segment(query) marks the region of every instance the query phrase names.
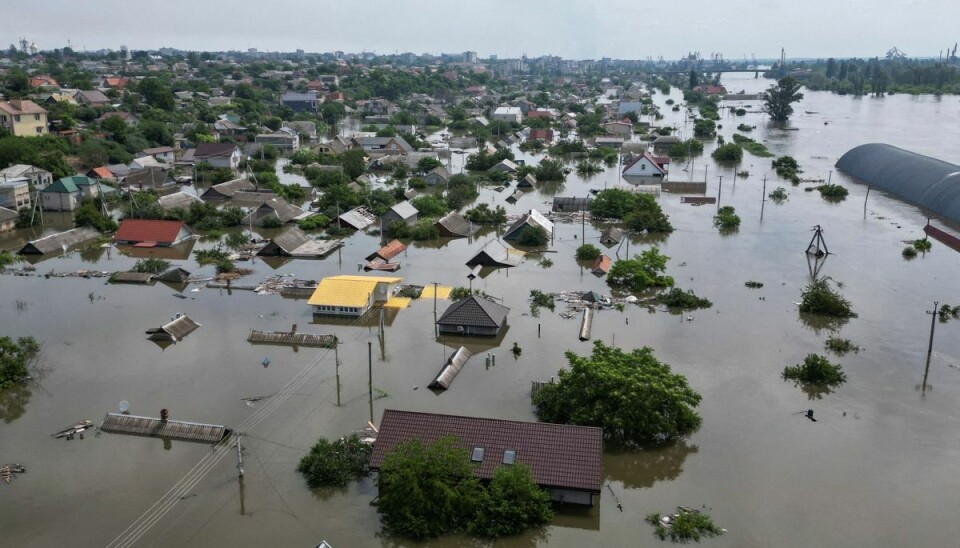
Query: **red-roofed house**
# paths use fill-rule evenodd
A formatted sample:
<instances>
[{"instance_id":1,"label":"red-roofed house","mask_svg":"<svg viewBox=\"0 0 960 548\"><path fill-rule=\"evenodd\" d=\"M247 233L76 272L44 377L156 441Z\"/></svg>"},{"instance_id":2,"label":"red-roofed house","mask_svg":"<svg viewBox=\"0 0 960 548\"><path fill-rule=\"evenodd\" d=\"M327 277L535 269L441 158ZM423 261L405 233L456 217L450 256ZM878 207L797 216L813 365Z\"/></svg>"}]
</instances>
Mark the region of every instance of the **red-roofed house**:
<instances>
[{"instance_id":1,"label":"red-roofed house","mask_svg":"<svg viewBox=\"0 0 960 548\"><path fill-rule=\"evenodd\" d=\"M369 469L379 471L385 457L401 443L413 440L426 444L432 443L444 436L452 435L471 456L474 475L483 480L491 480L497 468L521 463L529 467L537 484L549 491L552 500L575 504L594 505L600 493L602 485L602 428L564 425L402 411L387 409L384 413L369 462Z\"/></svg>"},{"instance_id":2,"label":"red-roofed house","mask_svg":"<svg viewBox=\"0 0 960 548\"><path fill-rule=\"evenodd\" d=\"M126 87L130 80L128 77L104 77L101 83L102 87L111 88L119 90L122 90Z\"/></svg>"},{"instance_id":3,"label":"red-roofed house","mask_svg":"<svg viewBox=\"0 0 960 548\"><path fill-rule=\"evenodd\" d=\"M527 141L533 141L540 140L548 143L553 141L554 133L552 129L533 129L530 131Z\"/></svg>"},{"instance_id":4,"label":"red-roofed house","mask_svg":"<svg viewBox=\"0 0 960 548\"><path fill-rule=\"evenodd\" d=\"M645 151L642 155L636 157L623 167L622 175L626 177L630 176L639 177L648 177L663 178L666 174L666 170L656 157Z\"/></svg>"},{"instance_id":5,"label":"red-roofed house","mask_svg":"<svg viewBox=\"0 0 960 548\"><path fill-rule=\"evenodd\" d=\"M115 178L114 174L105 166L96 167L87 172L86 176L94 179L98 179L102 180L105 179L114 180Z\"/></svg>"},{"instance_id":6,"label":"red-roofed house","mask_svg":"<svg viewBox=\"0 0 960 548\"><path fill-rule=\"evenodd\" d=\"M527 112L526 117L530 119L538 119L536 118L548 119L548 120L553 118L553 114L547 110L531 110Z\"/></svg>"},{"instance_id":7,"label":"red-roofed house","mask_svg":"<svg viewBox=\"0 0 960 548\"><path fill-rule=\"evenodd\" d=\"M164 220L128 219L122 221L119 228L114 237L115 244L132 244L141 247L166 247L176 245L194 236L193 232L180 221Z\"/></svg>"}]
</instances>

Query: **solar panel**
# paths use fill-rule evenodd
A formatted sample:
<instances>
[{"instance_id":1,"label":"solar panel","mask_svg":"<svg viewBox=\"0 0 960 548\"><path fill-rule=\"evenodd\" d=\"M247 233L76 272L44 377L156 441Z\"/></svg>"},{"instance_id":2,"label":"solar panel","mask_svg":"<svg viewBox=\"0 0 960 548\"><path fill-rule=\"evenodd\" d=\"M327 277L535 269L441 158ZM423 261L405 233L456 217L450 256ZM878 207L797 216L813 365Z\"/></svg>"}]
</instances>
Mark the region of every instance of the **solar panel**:
<instances>
[{"instance_id":1,"label":"solar panel","mask_svg":"<svg viewBox=\"0 0 960 548\"><path fill-rule=\"evenodd\" d=\"M484 447L474 447L472 454L472 459L471 457L472 462L478 462L478 463L483 461L484 453Z\"/></svg>"},{"instance_id":2,"label":"solar panel","mask_svg":"<svg viewBox=\"0 0 960 548\"><path fill-rule=\"evenodd\" d=\"M509 465L514 463L516 458L516 450L505 450L503 456L503 464Z\"/></svg>"}]
</instances>

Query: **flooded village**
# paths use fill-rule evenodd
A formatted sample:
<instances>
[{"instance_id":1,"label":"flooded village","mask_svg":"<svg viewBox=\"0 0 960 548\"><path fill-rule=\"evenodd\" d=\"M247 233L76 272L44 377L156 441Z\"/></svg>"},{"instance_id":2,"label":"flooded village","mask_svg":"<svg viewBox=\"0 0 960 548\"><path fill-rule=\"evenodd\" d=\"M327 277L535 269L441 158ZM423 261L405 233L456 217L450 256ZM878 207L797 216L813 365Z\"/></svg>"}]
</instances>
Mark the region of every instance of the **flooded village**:
<instances>
[{"instance_id":1,"label":"flooded village","mask_svg":"<svg viewBox=\"0 0 960 548\"><path fill-rule=\"evenodd\" d=\"M683 515L709 516L718 534L701 542L715 546L947 546L955 544L960 373L956 277L960 269L960 215L951 168L960 163L960 110L956 56L943 62L953 88L904 92L823 84L827 61L722 62L691 56L675 62L574 61L553 57L481 60L474 52L443 55L204 53L171 50L102 52L36 51L26 45L0 59L4 85L2 163L0 337L33 338L28 376L0 390L0 542L5 546L357 546L657 546ZM402 534L380 481L396 448L409 440L433 441L452 433L484 486L515 463L526 466L549 500L550 518L502 537L474 523L420 542ZM572 411L567 425L541 421L577 359L602 349L644 349L695 394L689 409L662 404L662 422L695 409L686 429L636 441L633 422L611 429ZM320 438L335 441L353 434L367 447L361 473L338 486L310 487L298 467ZM596 401L650 400L653 393L621 371L592 386ZM806 295L820 281L850 304L853 314L841 319L804 311ZM807 383L784 377L813 354L842 367L841 383ZM773 120L767 96L787 79L805 87L784 120ZM662 267L629 266L660 254ZM576 389L554 406L575 408Z\"/></svg>"}]
</instances>

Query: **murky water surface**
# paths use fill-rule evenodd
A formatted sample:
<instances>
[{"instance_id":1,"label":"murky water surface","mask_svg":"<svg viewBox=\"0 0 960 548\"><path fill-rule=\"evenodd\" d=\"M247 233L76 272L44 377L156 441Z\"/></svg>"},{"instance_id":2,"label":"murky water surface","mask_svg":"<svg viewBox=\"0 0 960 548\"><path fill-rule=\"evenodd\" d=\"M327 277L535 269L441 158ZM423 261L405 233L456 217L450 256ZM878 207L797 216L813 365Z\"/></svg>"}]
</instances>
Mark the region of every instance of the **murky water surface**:
<instances>
[{"instance_id":1,"label":"murky water surface","mask_svg":"<svg viewBox=\"0 0 960 548\"><path fill-rule=\"evenodd\" d=\"M755 101L746 117L724 117L721 133L729 138L739 122L758 126L751 134L776 153L796 156L807 176L829 178L850 188L849 199L836 205L776 179L767 160L746 156L742 165L751 175L733 184L733 170L719 168L705 155L694 169L709 165L708 195L716 195L723 174L722 203L735 206L743 221L738 234L722 236L710 225L714 206L684 206L675 194L659 198L677 230L660 243L678 285L713 300L714 308L684 317L634 307L597 314L593 337L625 347L648 345L702 393L703 428L686 441L660 450L604 456L604 478L624 504L621 512L606 489L597 509L565 512L543 530L498 542L497 546L659 546L642 517L681 505L705 507L728 534L707 542L717 547L898 546L951 546L960 533L956 512L960 482L957 395L960 391L960 322L938 323L927 395L920 392L933 300L960 303L956 282L960 255L937 243L928 255L907 262L900 255L904 240L921 237L926 216L915 208L872 191L864 208L866 188L831 169L846 149L867 142L885 142L959 163L960 101L955 97L850 98L808 91L788 132L769 128ZM35 385L0 394L0 463L19 462L29 469L10 485L0 484L0 545L13 547L106 546L146 511L158 521L148 530L125 532L142 546L312 546L324 538L337 547L408 545L380 534L371 480L340 490L309 490L293 469L318 436L338 436L363 426L371 416L367 393L367 345L373 348L374 418L390 408L532 420L530 381L550 379L565 363L563 351L589 352L590 343L577 340L578 323L546 311L532 318L527 300L530 289L608 291L604 282L576 264L573 253L582 240L580 224L558 224L550 269L529 258L518 268L497 270L473 283L510 306L509 330L498 347L485 340L469 341L472 350L498 354L495 368L473 358L447 392L437 395L425 388L457 341L433 337L434 301L420 301L388 317L384 345L379 344L374 321L360 326L314 320L304 301L192 286L175 299L178 288L105 285L103 279L0 276L0 332L12 336L33 335L43 342L43 375ZM822 348L829 331L801 320L794 304L811 275L804 251L815 224L822 225L831 252L819 272L841 283L860 316L838 330L864 349L840 359L850 380L833 392L814 400L779 376L781 369ZM166 407L176 419L245 426L245 479L239 483L232 452L205 469L213 449L201 444L102 433L67 442L49 435L81 419L99 420L125 399L132 413L155 416ZM490 238L489 234L469 240L410 245L399 273L408 283L467 285L465 261ZM337 253L322 261L254 262L251 282L279 273L308 279L349 272L380 244L376 238L358 233ZM295 323L301 330L341 336L342 406L337 406L333 352L247 344L249 329L282 330ZM505 205L507 194L484 189L480 200L503 204L514 214L531 208L548 209L553 195L580 196L618 181L610 170L589 180L575 176ZM124 270L136 259L103 250L39 262L36 271ZM181 343L161 349L143 334L181 311L203 325ZM187 475L198 482L177 505L150 508ZM246 405L241 398L273 395L307 369L311 371L283 401ZM723 81L731 91L761 91L769 82L735 75ZM783 185L791 195L784 204L761 203L763 176L769 191ZM433 541L432 546L473 546L469 539L454 537ZM667 106L665 123L693 130ZM213 271L182 259L175 262L201 276ZM585 226L586 239L596 243L601 227ZM516 361L507 350L516 340L524 351ZM746 280L763 281L759 291L743 287ZM798 414L814 408L815 424ZM634 238L631 253L647 246Z\"/></svg>"}]
</instances>

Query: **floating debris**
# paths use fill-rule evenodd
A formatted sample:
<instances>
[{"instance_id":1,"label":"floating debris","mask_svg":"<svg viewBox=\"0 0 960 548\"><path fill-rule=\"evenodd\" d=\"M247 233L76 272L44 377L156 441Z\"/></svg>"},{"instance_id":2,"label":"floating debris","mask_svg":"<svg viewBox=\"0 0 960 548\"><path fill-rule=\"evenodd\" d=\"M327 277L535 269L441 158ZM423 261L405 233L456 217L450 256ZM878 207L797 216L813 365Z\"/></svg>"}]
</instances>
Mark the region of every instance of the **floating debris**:
<instances>
[{"instance_id":1,"label":"floating debris","mask_svg":"<svg viewBox=\"0 0 960 548\"><path fill-rule=\"evenodd\" d=\"M80 434L82 440L82 432L88 429L95 428L94 423L89 420L80 421L52 435L52 437L59 438L65 438L68 440L73 440L75 435Z\"/></svg>"},{"instance_id":2,"label":"floating debris","mask_svg":"<svg viewBox=\"0 0 960 548\"><path fill-rule=\"evenodd\" d=\"M16 474L25 473L26 469L20 464L9 464L0 466L0 480L4 481L5 483L9 484Z\"/></svg>"}]
</instances>

